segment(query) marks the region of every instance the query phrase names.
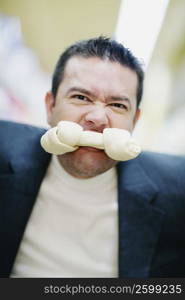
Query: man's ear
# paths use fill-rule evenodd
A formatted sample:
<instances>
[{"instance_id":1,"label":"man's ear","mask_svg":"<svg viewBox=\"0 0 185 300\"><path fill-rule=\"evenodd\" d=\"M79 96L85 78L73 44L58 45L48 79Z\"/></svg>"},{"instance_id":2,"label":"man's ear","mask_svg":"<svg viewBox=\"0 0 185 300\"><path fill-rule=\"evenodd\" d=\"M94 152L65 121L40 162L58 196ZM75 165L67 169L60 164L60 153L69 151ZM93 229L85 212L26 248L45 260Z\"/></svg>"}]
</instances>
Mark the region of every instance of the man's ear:
<instances>
[{"instance_id":1,"label":"man's ear","mask_svg":"<svg viewBox=\"0 0 185 300\"><path fill-rule=\"evenodd\" d=\"M139 108L137 108L134 118L134 122L133 120L134 126L135 126L140 117L141 112Z\"/></svg>"},{"instance_id":2,"label":"man's ear","mask_svg":"<svg viewBox=\"0 0 185 300\"><path fill-rule=\"evenodd\" d=\"M51 92L47 92L45 98L45 102L47 117L47 121L49 125L51 125L52 119L52 112L55 104L55 100L53 94Z\"/></svg>"}]
</instances>

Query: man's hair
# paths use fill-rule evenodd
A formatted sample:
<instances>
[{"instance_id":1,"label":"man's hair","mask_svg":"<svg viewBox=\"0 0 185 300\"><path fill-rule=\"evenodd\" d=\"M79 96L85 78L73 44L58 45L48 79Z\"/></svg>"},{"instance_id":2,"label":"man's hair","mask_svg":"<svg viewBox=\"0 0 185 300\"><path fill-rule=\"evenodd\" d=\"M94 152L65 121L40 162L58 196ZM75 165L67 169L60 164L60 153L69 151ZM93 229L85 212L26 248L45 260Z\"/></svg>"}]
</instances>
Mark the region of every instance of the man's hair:
<instances>
[{"instance_id":1,"label":"man's hair","mask_svg":"<svg viewBox=\"0 0 185 300\"><path fill-rule=\"evenodd\" d=\"M66 49L60 57L57 63L53 74L52 83L52 87L51 91L55 99L57 92L58 88L64 77L65 66L67 62L71 57L78 56L86 58L97 57L103 60L108 58L112 62L118 62L122 65L127 67L136 72L138 80L137 95L137 108L141 101L143 90L143 86L144 74L141 63L132 53L129 49L125 47L121 44L112 39L100 36L101 37L81 41L77 42Z\"/></svg>"}]
</instances>

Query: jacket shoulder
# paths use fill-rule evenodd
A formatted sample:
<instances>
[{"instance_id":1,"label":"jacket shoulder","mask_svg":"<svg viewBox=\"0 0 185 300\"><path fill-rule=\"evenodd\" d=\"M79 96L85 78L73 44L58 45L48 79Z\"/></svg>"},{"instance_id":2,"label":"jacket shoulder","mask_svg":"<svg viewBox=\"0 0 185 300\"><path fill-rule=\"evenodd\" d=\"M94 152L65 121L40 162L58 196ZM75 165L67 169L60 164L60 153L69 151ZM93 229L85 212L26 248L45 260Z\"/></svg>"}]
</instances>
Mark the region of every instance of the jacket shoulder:
<instances>
[{"instance_id":1,"label":"jacket shoulder","mask_svg":"<svg viewBox=\"0 0 185 300\"><path fill-rule=\"evenodd\" d=\"M181 155L175 155L162 153L145 151L139 156L137 160L139 164L141 164L145 169L149 168L153 170L157 169L159 172L159 170L163 172L169 172L169 170L176 170L176 172L179 168L181 169L185 169L185 156Z\"/></svg>"},{"instance_id":2,"label":"jacket shoulder","mask_svg":"<svg viewBox=\"0 0 185 300\"><path fill-rule=\"evenodd\" d=\"M15 122L0 120L0 129L1 153L6 152L10 150L12 151L16 150L19 146L21 144L25 146L30 146L29 142L30 143L34 141L39 140L42 135L46 130L46 129L26 124L19 123Z\"/></svg>"},{"instance_id":3,"label":"jacket shoulder","mask_svg":"<svg viewBox=\"0 0 185 300\"><path fill-rule=\"evenodd\" d=\"M25 124L15 122L0 120L0 144L1 142L0 152L1 168L3 168L3 163L7 162L13 159L14 160L22 158L22 160L28 161L32 159L41 160L45 160L46 152L42 148L40 144L40 139L47 129Z\"/></svg>"},{"instance_id":4,"label":"jacket shoulder","mask_svg":"<svg viewBox=\"0 0 185 300\"><path fill-rule=\"evenodd\" d=\"M185 156L165 154L164 153L144 152L145 153L141 154L137 161L142 168L148 176L153 182L159 186L160 186L169 191L173 190L174 186L178 190L183 192L184 194L184 184L183 184L185 173Z\"/></svg>"},{"instance_id":5,"label":"jacket shoulder","mask_svg":"<svg viewBox=\"0 0 185 300\"><path fill-rule=\"evenodd\" d=\"M152 182L161 189L161 192L166 190L171 191L175 187L176 191L178 189L184 193L185 193L184 187L185 165L185 156L172 155L168 154L153 152L144 151L136 158L127 162L123 162L118 165L118 169L121 174L130 174L133 178L137 176L141 176L144 172L145 176Z\"/></svg>"},{"instance_id":6,"label":"jacket shoulder","mask_svg":"<svg viewBox=\"0 0 185 300\"><path fill-rule=\"evenodd\" d=\"M43 134L47 129L39 127L32 125L15 122L12 121L0 120L0 134L2 138L14 137L15 135L19 135L27 133L33 135L39 134Z\"/></svg>"}]
</instances>

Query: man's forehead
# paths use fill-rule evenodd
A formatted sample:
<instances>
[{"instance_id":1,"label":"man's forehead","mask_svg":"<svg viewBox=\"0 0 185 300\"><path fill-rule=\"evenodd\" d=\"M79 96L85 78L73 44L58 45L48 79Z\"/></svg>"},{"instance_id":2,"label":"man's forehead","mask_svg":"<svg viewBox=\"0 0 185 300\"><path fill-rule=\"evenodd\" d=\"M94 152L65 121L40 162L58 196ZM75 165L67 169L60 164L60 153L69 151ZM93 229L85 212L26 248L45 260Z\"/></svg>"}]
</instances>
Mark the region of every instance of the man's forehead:
<instances>
[{"instance_id":1,"label":"man's forehead","mask_svg":"<svg viewBox=\"0 0 185 300\"><path fill-rule=\"evenodd\" d=\"M66 65L64 76L63 80L69 82L75 86L82 84L81 88L82 87L87 87L93 89L95 93L99 90L103 90L107 91L109 90L113 92L123 94L127 92L127 89L131 91L135 95L137 88L137 77L136 73L126 66L124 66L117 62L113 62L109 60L104 60L100 58L96 57L90 57L74 56L69 59Z\"/></svg>"},{"instance_id":2,"label":"man's forehead","mask_svg":"<svg viewBox=\"0 0 185 300\"><path fill-rule=\"evenodd\" d=\"M70 75L70 74L78 71L79 72L83 69L89 69L93 63L99 63L103 62L103 60L97 57L84 57L79 55L79 56L76 55L72 57L67 61L65 68L65 75Z\"/></svg>"},{"instance_id":3,"label":"man's forehead","mask_svg":"<svg viewBox=\"0 0 185 300\"><path fill-rule=\"evenodd\" d=\"M128 77L133 79L132 85L135 79L136 83L137 81L137 75L135 71L131 69L127 66L123 65L116 61L112 61L108 59L102 59L98 57L92 56L93 57L72 56L67 62L65 68L64 76L69 76L73 75L77 76L79 74L83 76L85 71L88 75L92 73L96 74L96 76L101 76L102 74L105 81L107 76L111 76L114 77L115 82L120 79L120 80L124 80Z\"/></svg>"},{"instance_id":4,"label":"man's forehead","mask_svg":"<svg viewBox=\"0 0 185 300\"><path fill-rule=\"evenodd\" d=\"M83 66L88 68L90 65L95 64L95 63L103 66L104 65L108 65L112 66L115 65L119 65L120 67L127 68L127 67L122 65L118 62L117 61L113 61L107 58L102 58L95 56L89 56L87 57L79 55L75 55L68 59L67 64L66 62L65 71L72 70L79 67L83 67Z\"/></svg>"}]
</instances>

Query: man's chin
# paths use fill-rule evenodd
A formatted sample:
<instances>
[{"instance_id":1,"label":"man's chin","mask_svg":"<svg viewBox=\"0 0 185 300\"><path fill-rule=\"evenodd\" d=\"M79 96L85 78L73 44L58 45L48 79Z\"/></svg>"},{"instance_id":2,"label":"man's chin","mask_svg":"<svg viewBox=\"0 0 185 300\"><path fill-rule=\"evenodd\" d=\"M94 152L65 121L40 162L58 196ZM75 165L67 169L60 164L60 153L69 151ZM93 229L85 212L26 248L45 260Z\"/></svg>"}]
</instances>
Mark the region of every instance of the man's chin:
<instances>
[{"instance_id":1,"label":"man's chin","mask_svg":"<svg viewBox=\"0 0 185 300\"><path fill-rule=\"evenodd\" d=\"M116 165L116 161L115 161L108 157L104 151L91 147L79 147L76 151L68 153L65 154L60 156L60 161L65 170L70 174L75 177L82 178L88 178L96 176L105 172L111 168Z\"/></svg>"},{"instance_id":2,"label":"man's chin","mask_svg":"<svg viewBox=\"0 0 185 300\"><path fill-rule=\"evenodd\" d=\"M100 167L104 165L113 160L107 156L107 155L103 150L92 147L79 147L74 153L74 158L75 156L76 160L81 162L84 166L87 165L87 166L90 165L91 167L92 168L97 166Z\"/></svg>"}]
</instances>

